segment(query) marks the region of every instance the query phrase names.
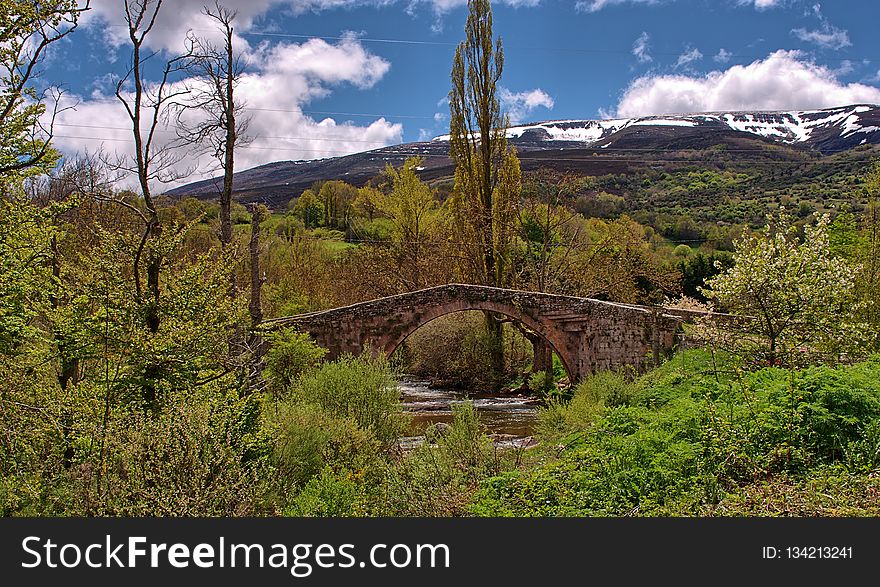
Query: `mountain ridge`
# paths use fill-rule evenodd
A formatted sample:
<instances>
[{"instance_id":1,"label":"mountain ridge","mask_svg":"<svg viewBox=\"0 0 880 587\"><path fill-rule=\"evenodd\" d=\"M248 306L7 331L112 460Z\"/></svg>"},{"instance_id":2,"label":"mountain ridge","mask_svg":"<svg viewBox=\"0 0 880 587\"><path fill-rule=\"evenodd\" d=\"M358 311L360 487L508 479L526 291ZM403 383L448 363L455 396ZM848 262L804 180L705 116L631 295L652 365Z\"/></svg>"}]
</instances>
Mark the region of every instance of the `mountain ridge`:
<instances>
[{"instance_id":1,"label":"mountain ridge","mask_svg":"<svg viewBox=\"0 0 880 587\"><path fill-rule=\"evenodd\" d=\"M564 119L514 125L507 130L508 139L518 150L523 168L527 170L545 167L591 175L625 173L644 165L686 163L695 151L722 151L740 161L776 159L796 161L829 155L867 144L880 144L880 105L856 104L827 109L774 111L770 110L721 111L598 120L586 119ZM422 156L426 160L419 172L426 181L451 176L453 166L448 154L448 135L441 135L429 141L400 144L334 158L272 162L236 173L235 198L240 201L262 201L271 205L283 204L316 181L338 179L360 186L383 170L386 164L398 165L410 156ZM214 197L218 191L219 179L213 178L178 187L166 193L171 196ZM670 160L645 156L656 152Z\"/></svg>"}]
</instances>

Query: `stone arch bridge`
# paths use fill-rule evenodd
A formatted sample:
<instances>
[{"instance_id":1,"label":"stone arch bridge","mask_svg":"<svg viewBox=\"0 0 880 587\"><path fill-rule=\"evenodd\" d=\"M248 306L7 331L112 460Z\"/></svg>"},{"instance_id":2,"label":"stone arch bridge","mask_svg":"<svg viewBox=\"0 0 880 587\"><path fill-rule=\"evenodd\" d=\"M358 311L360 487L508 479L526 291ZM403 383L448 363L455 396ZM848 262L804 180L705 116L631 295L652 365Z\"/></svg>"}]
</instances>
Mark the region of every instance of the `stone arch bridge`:
<instances>
[{"instance_id":1,"label":"stone arch bridge","mask_svg":"<svg viewBox=\"0 0 880 587\"><path fill-rule=\"evenodd\" d=\"M329 310L269 320L262 325L265 330L293 327L310 335L320 345L329 350L328 358L333 359L347 353L360 354L366 347L389 356L418 328L439 317L456 312L472 310L488 311L506 316L523 327L537 345L556 352L564 365L571 381L576 382L593 372L627 366L641 368L657 363L676 346L682 322L688 321L692 314L654 307L614 303L592 299L472 285L450 284L373 300ZM545 358L536 355L536 369L547 364Z\"/></svg>"}]
</instances>

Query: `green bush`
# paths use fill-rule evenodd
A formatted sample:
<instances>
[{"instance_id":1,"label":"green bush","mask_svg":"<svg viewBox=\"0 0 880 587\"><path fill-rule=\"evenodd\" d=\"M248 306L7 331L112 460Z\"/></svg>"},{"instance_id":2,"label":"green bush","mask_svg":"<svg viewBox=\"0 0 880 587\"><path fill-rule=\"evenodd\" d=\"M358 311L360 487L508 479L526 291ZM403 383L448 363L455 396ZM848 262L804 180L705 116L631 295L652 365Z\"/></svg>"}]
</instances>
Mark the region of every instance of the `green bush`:
<instances>
[{"instance_id":1,"label":"green bush","mask_svg":"<svg viewBox=\"0 0 880 587\"><path fill-rule=\"evenodd\" d=\"M154 413L137 409L118 413L110 422L104 442L105 463L101 464L96 456L82 462L75 462L64 474L68 479L55 484L55 493L41 507L43 514L61 515L142 516L227 516L258 515L267 513L266 493L268 486L271 443L259 426L259 402L255 396L240 397L234 392L198 393L193 390L166 392L165 409ZM89 440L83 437L80 453L84 454Z\"/></svg>"},{"instance_id":2,"label":"green bush","mask_svg":"<svg viewBox=\"0 0 880 587\"><path fill-rule=\"evenodd\" d=\"M341 471L362 471L375 463L379 453L379 443L370 432L363 429L355 422L348 418L335 416L326 412L320 406L305 404L293 404L283 408L277 418L277 441L275 453L276 465L282 486L303 487L322 470Z\"/></svg>"},{"instance_id":3,"label":"green bush","mask_svg":"<svg viewBox=\"0 0 880 587\"><path fill-rule=\"evenodd\" d=\"M861 483L855 495L863 505L877 486L856 481L854 474L876 473L880 455L880 359L846 367L816 367L800 371L769 368L747 374L713 369L713 361L703 351L690 351L630 384L609 375L589 379L576 390L572 403L552 405L540 415L542 430L552 439L567 434L558 457L533 470L511 473L485 480L468 510L477 515L656 515L738 511L746 506L737 496L755 496L764 484L795 496L801 507L829 508L834 504L804 498L809 483L814 483L819 471L841 470L845 473L820 477L840 499L856 491L853 484Z\"/></svg>"},{"instance_id":4,"label":"green bush","mask_svg":"<svg viewBox=\"0 0 880 587\"><path fill-rule=\"evenodd\" d=\"M314 517L349 517L365 515L368 505L365 501L364 486L358 481L354 475L346 471L337 472L326 468L321 470L319 474L311 479L302 491L296 496L291 505L284 513L289 516Z\"/></svg>"},{"instance_id":5,"label":"green bush","mask_svg":"<svg viewBox=\"0 0 880 587\"><path fill-rule=\"evenodd\" d=\"M548 374L544 371L538 371L531 374L528 379L528 387L530 391L543 395L549 394L555 387L553 376Z\"/></svg>"},{"instance_id":6,"label":"green bush","mask_svg":"<svg viewBox=\"0 0 880 587\"><path fill-rule=\"evenodd\" d=\"M387 514L409 516L452 516L465 514L467 505L481 480L499 472L500 463L490 439L485 435L477 413L470 401L453 405L453 423L441 433L437 428L428 429L426 436L426 442L389 470L385 485Z\"/></svg>"},{"instance_id":7,"label":"green bush","mask_svg":"<svg viewBox=\"0 0 880 587\"><path fill-rule=\"evenodd\" d=\"M635 385L627 381L623 374L612 372L601 372L586 379L576 386L570 402L553 400L539 412L538 433L548 439L554 438L567 434L576 433L585 429L595 422L598 417L602 415L606 407L613 407L626 404L632 401L637 391Z\"/></svg>"},{"instance_id":8,"label":"green bush","mask_svg":"<svg viewBox=\"0 0 880 587\"><path fill-rule=\"evenodd\" d=\"M369 431L382 443L388 445L404 434L407 429L407 420L399 400L400 396L394 376L387 362L382 358L371 358L366 354L357 357L347 356L323 365L301 377L292 388L292 397L295 402L319 406L326 412L340 418L349 418L362 428Z\"/></svg>"},{"instance_id":9,"label":"green bush","mask_svg":"<svg viewBox=\"0 0 880 587\"><path fill-rule=\"evenodd\" d=\"M327 350L320 347L306 334L297 332L291 328L265 334L265 338L269 345L269 349L266 354L266 368L264 372L264 376L270 384L270 388L277 394L287 392L298 377L307 370L317 365L326 356Z\"/></svg>"}]
</instances>

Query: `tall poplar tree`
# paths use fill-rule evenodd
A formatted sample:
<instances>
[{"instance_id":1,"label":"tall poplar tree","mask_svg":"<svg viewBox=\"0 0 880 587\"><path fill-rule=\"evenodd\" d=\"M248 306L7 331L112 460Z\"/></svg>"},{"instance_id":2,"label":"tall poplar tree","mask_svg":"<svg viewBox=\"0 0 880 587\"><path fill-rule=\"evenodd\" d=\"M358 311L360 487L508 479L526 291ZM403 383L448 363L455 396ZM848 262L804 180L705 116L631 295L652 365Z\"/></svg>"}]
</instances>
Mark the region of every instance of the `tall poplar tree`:
<instances>
[{"instance_id":1,"label":"tall poplar tree","mask_svg":"<svg viewBox=\"0 0 880 587\"><path fill-rule=\"evenodd\" d=\"M501 110L497 92L504 61L502 41L493 37L493 19L489 0L468 0L469 14L465 29L467 38L456 48L451 76L452 86L449 97L451 115L450 130L450 155L456 165L453 199L457 232L462 257L463 273L473 282L494 287L504 287L509 281L511 244L521 183L520 164L514 148L508 145L506 132L509 122ZM503 369L503 348L501 342L501 323L496 316L486 313L486 325L492 349L492 364L498 373Z\"/></svg>"}]
</instances>

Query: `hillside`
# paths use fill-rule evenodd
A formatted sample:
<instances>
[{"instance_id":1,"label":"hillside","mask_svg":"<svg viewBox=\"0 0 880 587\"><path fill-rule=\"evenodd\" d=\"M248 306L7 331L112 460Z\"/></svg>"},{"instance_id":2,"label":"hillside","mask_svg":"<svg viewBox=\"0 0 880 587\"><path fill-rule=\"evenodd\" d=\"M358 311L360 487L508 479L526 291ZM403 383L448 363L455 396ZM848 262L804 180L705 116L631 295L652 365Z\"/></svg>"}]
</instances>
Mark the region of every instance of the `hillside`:
<instances>
[{"instance_id":1,"label":"hillside","mask_svg":"<svg viewBox=\"0 0 880 587\"><path fill-rule=\"evenodd\" d=\"M514 126L507 130L511 143L517 147L524 171L545 167L597 177L615 174L634 174L650 170L675 171L685 166L715 169L752 170L768 164L777 169L822 163L835 155L860 146L880 144L880 107L873 105L855 105L825 110L776 112L731 112L657 116L626 119L553 121ZM390 163L396 165L415 154L426 158L420 176L429 181L451 176L453 165L448 156L448 137L440 136L431 141L403 144L340 157L306 161L279 161L239 172L236 176L236 198L243 202L262 201L274 206L283 205L317 180L339 179L361 186ZM171 190L168 194L174 196L215 197L218 180L204 180Z\"/></svg>"}]
</instances>

